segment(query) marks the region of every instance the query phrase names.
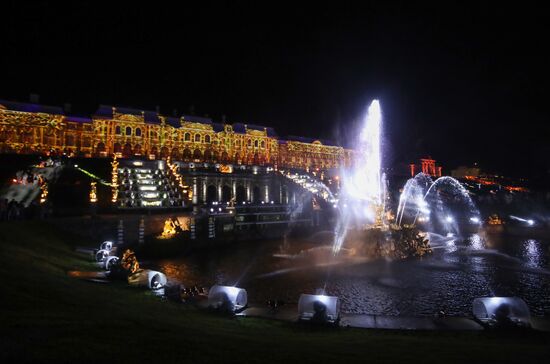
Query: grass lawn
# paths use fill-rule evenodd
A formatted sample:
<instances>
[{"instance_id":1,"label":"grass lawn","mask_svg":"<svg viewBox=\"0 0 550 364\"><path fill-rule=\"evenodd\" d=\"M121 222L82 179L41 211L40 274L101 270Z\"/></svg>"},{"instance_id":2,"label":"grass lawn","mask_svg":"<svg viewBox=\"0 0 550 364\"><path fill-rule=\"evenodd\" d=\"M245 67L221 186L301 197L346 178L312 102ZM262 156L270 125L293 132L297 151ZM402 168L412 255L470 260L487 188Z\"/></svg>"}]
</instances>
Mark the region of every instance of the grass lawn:
<instances>
[{"instance_id":1,"label":"grass lawn","mask_svg":"<svg viewBox=\"0 0 550 364\"><path fill-rule=\"evenodd\" d=\"M74 247L88 243L67 235L45 222L12 222L0 224L0 271L1 275L0 358L3 363L20 362L143 362L240 362L278 363L297 362L392 362L453 363L482 362L486 363L521 362L545 362L550 355L550 335L541 333L438 332L366 330L341 328L337 329L313 329L292 324L251 318L225 318L199 311L194 308L162 301L145 291L129 287L123 283L96 284L68 277L66 271L77 269L96 269L88 258L75 252Z\"/></svg>"}]
</instances>

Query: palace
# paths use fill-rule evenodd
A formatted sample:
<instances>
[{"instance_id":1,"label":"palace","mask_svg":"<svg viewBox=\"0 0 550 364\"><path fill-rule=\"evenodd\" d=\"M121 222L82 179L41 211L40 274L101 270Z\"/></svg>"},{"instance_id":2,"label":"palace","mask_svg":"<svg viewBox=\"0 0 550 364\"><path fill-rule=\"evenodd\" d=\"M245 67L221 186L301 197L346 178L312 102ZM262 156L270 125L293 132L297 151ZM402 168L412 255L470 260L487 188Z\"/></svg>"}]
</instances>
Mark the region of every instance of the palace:
<instances>
[{"instance_id":1,"label":"palace","mask_svg":"<svg viewBox=\"0 0 550 364\"><path fill-rule=\"evenodd\" d=\"M285 168L310 169L329 169L350 165L353 151L326 141L299 137L280 138L273 128L243 123L215 123L209 118L186 115L178 117L163 116L157 112L101 105L91 117L78 117L66 115L62 108L29 103L23 103L0 100L0 153L36 153L48 155L63 154L90 157L108 157L114 155L124 158L139 156L149 159L165 159L170 156L172 160L190 162L207 162L242 165L264 165Z\"/></svg>"}]
</instances>

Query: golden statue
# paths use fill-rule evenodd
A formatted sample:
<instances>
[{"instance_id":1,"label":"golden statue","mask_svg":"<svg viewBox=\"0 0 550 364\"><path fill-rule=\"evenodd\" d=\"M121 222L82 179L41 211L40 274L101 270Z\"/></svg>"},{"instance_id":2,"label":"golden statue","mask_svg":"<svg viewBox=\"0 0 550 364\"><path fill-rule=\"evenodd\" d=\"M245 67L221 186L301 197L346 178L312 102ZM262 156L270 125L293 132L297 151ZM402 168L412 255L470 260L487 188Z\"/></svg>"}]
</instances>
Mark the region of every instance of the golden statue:
<instances>
[{"instance_id":1,"label":"golden statue","mask_svg":"<svg viewBox=\"0 0 550 364\"><path fill-rule=\"evenodd\" d=\"M139 264L136 257L134 252L132 250L128 249L123 253L123 255L121 261L121 266L131 274L132 274L136 273L139 269Z\"/></svg>"}]
</instances>

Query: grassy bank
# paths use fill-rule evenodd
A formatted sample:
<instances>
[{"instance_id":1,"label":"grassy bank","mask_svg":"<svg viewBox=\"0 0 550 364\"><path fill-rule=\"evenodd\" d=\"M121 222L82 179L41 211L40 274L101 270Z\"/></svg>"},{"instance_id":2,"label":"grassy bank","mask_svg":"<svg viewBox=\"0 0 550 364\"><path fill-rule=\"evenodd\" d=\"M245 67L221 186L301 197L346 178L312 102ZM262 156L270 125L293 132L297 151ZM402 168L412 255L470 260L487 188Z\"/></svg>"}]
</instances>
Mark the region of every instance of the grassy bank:
<instances>
[{"instance_id":1,"label":"grassy bank","mask_svg":"<svg viewBox=\"0 0 550 364\"><path fill-rule=\"evenodd\" d=\"M412 332L344 329L310 329L291 324L248 318L224 318L202 312L190 307L162 301L144 291L127 287L124 283L96 284L69 278L65 272L75 269L94 269L88 258L75 253L74 246L87 244L44 222L0 223L0 270L2 279L0 359L4 362L111 362L123 361L142 362L295 362L393 362L397 361L461 363L473 360L477 362L540 362L548 357L550 340L549 335L538 333L517 335L480 332Z\"/></svg>"}]
</instances>

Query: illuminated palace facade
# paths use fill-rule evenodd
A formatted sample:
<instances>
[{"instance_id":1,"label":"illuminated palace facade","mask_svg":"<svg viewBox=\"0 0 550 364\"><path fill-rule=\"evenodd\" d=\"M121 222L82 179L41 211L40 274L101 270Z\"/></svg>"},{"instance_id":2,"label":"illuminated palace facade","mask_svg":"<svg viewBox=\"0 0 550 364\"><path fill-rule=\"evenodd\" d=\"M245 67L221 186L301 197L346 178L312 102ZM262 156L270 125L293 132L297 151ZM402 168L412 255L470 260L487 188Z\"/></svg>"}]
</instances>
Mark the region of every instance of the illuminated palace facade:
<instances>
[{"instance_id":1,"label":"illuminated palace facade","mask_svg":"<svg viewBox=\"0 0 550 364\"><path fill-rule=\"evenodd\" d=\"M77 117L65 115L62 108L25 103L8 102L0 100L0 153L38 153L48 155L63 154L90 157L109 157L113 155L126 158L140 156L149 159L170 159L191 162L205 162L254 165L270 165L285 168L310 169L329 169L350 165L352 158L352 150L318 140L296 137L280 139L273 128L240 123L215 123L209 118L186 115L179 117L162 116L157 112L107 106L102 106L90 117Z\"/></svg>"}]
</instances>

